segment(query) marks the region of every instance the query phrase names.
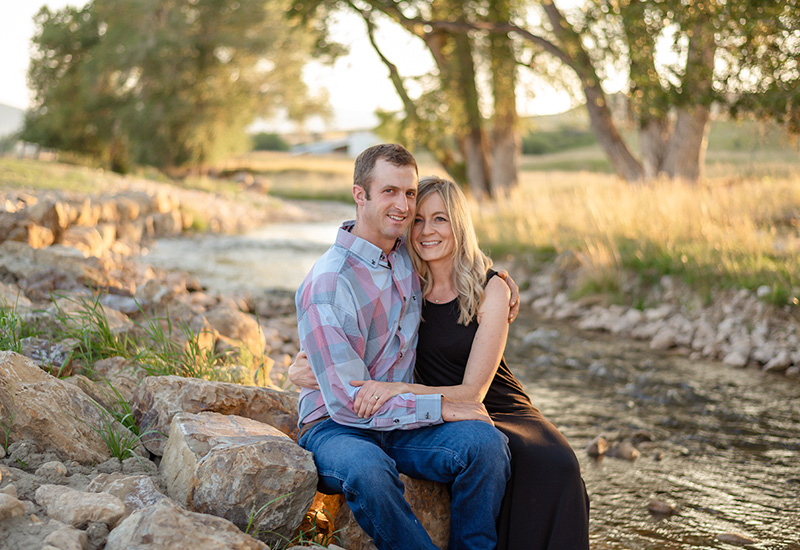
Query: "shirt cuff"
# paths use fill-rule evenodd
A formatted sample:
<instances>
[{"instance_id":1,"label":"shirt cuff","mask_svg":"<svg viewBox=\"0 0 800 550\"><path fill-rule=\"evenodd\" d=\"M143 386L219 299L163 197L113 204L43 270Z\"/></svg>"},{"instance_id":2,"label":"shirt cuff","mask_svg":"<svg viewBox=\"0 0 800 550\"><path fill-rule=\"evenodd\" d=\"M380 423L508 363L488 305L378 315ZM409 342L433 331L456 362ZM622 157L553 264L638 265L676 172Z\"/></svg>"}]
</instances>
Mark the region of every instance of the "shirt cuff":
<instances>
[{"instance_id":1,"label":"shirt cuff","mask_svg":"<svg viewBox=\"0 0 800 550\"><path fill-rule=\"evenodd\" d=\"M437 424L442 422L441 411L441 394L433 394L431 395L416 395L416 414L417 422L421 424Z\"/></svg>"}]
</instances>

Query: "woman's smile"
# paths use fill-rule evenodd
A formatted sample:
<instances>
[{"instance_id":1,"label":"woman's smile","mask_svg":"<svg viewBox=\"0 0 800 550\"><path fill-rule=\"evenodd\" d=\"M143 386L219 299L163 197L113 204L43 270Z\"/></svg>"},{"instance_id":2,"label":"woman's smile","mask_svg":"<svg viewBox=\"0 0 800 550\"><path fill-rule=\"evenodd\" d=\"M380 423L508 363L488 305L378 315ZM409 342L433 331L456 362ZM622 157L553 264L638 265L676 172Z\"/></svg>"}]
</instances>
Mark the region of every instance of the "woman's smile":
<instances>
[{"instance_id":1,"label":"woman's smile","mask_svg":"<svg viewBox=\"0 0 800 550\"><path fill-rule=\"evenodd\" d=\"M427 198L418 206L411 230L412 243L417 254L424 260L428 262L444 259L452 259L455 246L455 239L452 228L443 199L437 192Z\"/></svg>"}]
</instances>

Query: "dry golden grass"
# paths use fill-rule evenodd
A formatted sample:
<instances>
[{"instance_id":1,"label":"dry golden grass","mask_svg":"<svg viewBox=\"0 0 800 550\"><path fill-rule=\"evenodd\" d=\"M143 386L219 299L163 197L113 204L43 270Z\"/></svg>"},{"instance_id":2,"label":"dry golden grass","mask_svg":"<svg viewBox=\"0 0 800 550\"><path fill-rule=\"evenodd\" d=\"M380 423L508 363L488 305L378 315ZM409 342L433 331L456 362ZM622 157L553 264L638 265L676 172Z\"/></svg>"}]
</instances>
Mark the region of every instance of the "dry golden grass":
<instances>
[{"instance_id":1,"label":"dry golden grass","mask_svg":"<svg viewBox=\"0 0 800 550\"><path fill-rule=\"evenodd\" d=\"M507 252L555 253L572 250L583 265L587 290L616 290L624 273L637 272L648 279L674 273L691 284L705 287L736 286L751 288L767 285L774 303L792 302L800 295L800 170L789 162L781 164L773 176L762 170L758 177L747 177L734 165L714 165L711 176L696 186L666 181L640 186L626 184L612 175L592 172L522 171L520 187L498 201L472 204L481 244L497 256ZM338 156L323 157L293 156L286 153L254 153L233 161L225 169L249 169L269 179L270 193L286 197L351 201L352 159ZM90 191L113 176L85 168L4 158L0 160L0 182L5 187L55 188ZM420 175L444 175L440 167L421 155ZM216 189L220 183L207 182Z\"/></svg>"},{"instance_id":2,"label":"dry golden grass","mask_svg":"<svg viewBox=\"0 0 800 550\"><path fill-rule=\"evenodd\" d=\"M655 276L667 273L681 274L690 282L711 286L770 286L774 301L781 302L796 297L800 283L800 176L783 179L766 178L733 182L726 180L707 180L698 186L662 181L647 185L633 186L608 175L551 172L547 173L523 173L520 188L492 204L474 205L474 214L482 244L495 251L518 251L553 248L556 252L574 250L585 266L588 279L595 287L608 287L625 269L637 269Z\"/></svg>"}]
</instances>

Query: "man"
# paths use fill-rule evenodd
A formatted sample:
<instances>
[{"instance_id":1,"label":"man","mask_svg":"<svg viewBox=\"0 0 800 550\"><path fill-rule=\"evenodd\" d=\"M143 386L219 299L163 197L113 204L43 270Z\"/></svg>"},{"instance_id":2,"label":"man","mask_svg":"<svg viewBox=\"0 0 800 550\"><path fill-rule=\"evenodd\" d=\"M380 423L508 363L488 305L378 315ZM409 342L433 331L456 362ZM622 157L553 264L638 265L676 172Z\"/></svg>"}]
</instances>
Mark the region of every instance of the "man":
<instances>
[{"instance_id":1,"label":"man","mask_svg":"<svg viewBox=\"0 0 800 550\"><path fill-rule=\"evenodd\" d=\"M418 175L414 157L400 145L386 144L367 149L356 159L353 192L357 208L357 221L342 226L335 243L317 262L297 292L296 299L300 339L319 389L302 389L299 406L300 426L299 445L314 453L321 492L342 493L359 524L380 549L431 549L436 548L406 502L398 474L452 484L450 549L492 549L496 543L495 523L509 474L509 455L504 436L493 427L482 404L449 401L438 395L401 394L389 400L370 418L360 418L352 408L359 389L349 383L356 380L412 381L421 304L419 283L401 237L414 218Z\"/></svg>"}]
</instances>

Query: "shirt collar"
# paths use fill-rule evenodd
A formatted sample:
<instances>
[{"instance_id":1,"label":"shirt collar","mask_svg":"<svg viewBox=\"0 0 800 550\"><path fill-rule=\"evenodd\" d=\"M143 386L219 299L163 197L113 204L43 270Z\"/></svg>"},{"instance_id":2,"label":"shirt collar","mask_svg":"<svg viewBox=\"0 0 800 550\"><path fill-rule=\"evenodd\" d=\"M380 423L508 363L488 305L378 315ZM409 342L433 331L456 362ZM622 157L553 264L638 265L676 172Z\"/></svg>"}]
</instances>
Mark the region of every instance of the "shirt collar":
<instances>
[{"instance_id":1,"label":"shirt collar","mask_svg":"<svg viewBox=\"0 0 800 550\"><path fill-rule=\"evenodd\" d=\"M382 265L389 268L389 260L394 254L403 242L403 237L397 239L393 248L390 252L388 259L384 254L381 248L364 239L356 236L351 233L356 220L351 220L343 223L339 230L336 240L337 244L347 249L352 253L360 258L366 263L373 266Z\"/></svg>"}]
</instances>

